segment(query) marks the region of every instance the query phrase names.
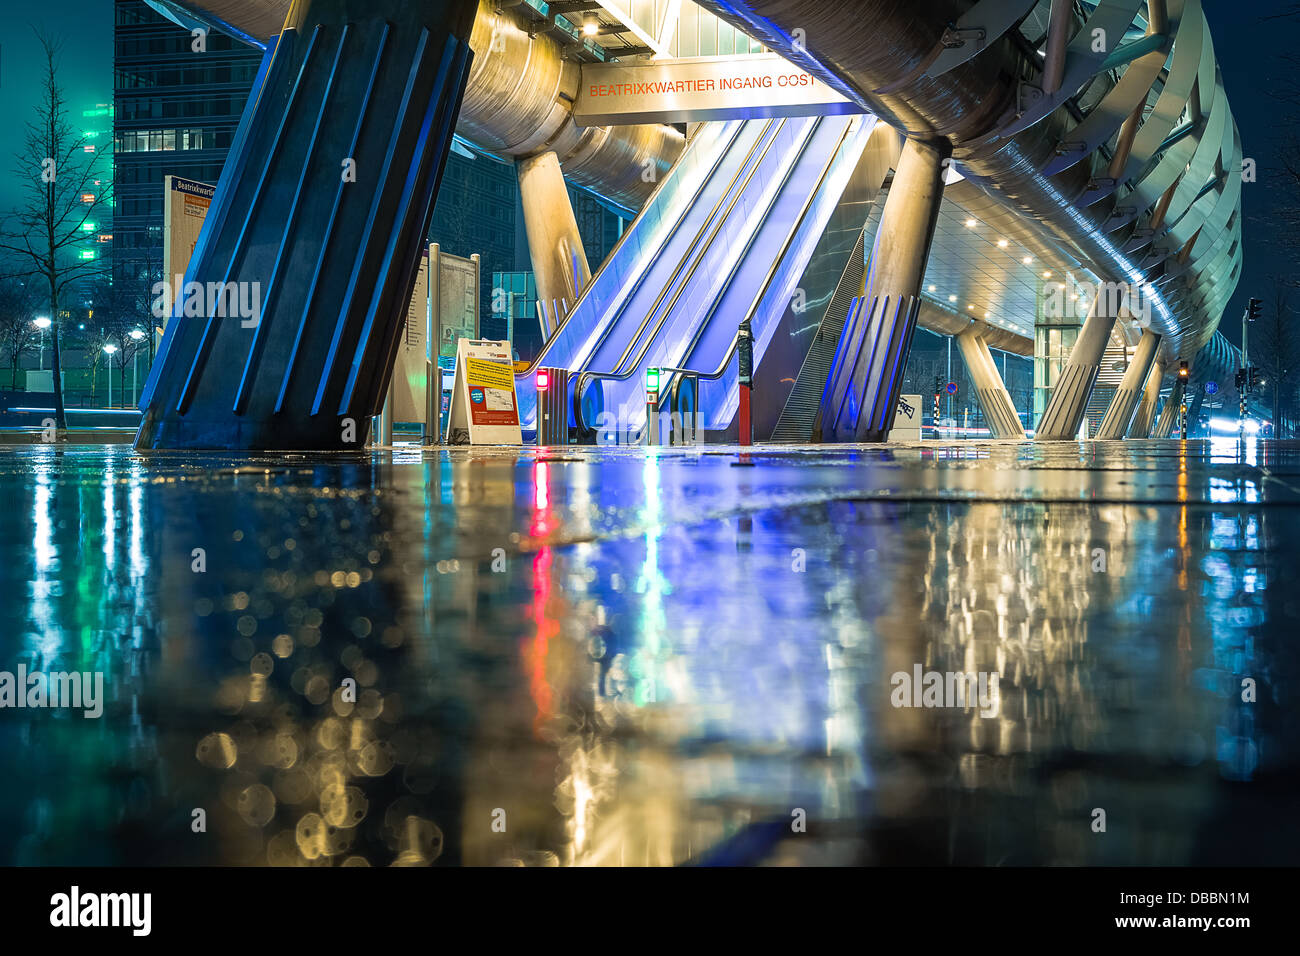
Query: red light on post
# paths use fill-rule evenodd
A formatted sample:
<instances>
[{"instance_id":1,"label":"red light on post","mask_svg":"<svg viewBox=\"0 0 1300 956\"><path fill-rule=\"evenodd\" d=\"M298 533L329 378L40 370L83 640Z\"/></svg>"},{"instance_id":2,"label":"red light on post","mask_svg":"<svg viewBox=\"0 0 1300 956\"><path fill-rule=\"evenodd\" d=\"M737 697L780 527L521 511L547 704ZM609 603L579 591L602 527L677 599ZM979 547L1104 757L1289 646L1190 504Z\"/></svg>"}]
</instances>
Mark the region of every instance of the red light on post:
<instances>
[{"instance_id":1,"label":"red light on post","mask_svg":"<svg viewBox=\"0 0 1300 956\"><path fill-rule=\"evenodd\" d=\"M549 373L544 370L537 372L536 381L538 390L543 391L547 390L549 386Z\"/></svg>"}]
</instances>

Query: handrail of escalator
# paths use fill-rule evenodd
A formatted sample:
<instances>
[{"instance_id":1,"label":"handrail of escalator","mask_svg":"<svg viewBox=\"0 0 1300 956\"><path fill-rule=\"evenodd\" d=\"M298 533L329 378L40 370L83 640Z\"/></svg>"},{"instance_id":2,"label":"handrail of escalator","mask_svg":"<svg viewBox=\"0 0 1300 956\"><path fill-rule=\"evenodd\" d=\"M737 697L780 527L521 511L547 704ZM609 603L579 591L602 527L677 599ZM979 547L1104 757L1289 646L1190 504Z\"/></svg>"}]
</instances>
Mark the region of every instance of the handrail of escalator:
<instances>
[{"instance_id":1,"label":"handrail of escalator","mask_svg":"<svg viewBox=\"0 0 1300 956\"><path fill-rule=\"evenodd\" d=\"M615 371L622 369L635 348L681 274L681 266L704 240L702 248L707 249L715 239L752 180L787 120L767 120L762 133L746 155L745 159L695 235L671 280L661 291L633 334L614 367ZM653 341L667 315L672 309L699 265L702 257L691 264L649 337L649 341ZM748 170L733 196L733 192L744 170ZM757 161L752 160L761 145L762 149ZM777 132L768 138L773 126L777 126ZM648 345L643 347L637 361L643 356ZM726 208L718 215L725 203Z\"/></svg>"},{"instance_id":2,"label":"handrail of escalator","mask_svg":"<svg viewBox=\"0 0 1300 956\"><path fill-rule=\"evenodd\" d=\"M845 128L815 186L810 192L799 213L793 220L793 226L762 282L759 293L753 299L743 321L751 320L774 278L776 271L785 258L809 209L824 185L853 127L850 123ZM733 338L732 343L722 363L714 373L707 374L697 373L690 369L680 369L669 367L659 367L660 375L659 385L661 394L669 394L669 383L675 375L694 374L698 379L715 380L724 373L736 348L739 336ZM704 318L699 324L691 341L683 355L690 356L716 312L719 303L715 300ZM580 395L584 382L580 376L576 395ZM798 163L798 159L787 174L787 181ZM746 252L756 238L754 235L747 244ZM663 376L666 371L669 375L666 381ZM575 411L579 407L575 397Z\"/></svg>"},{"instance_id":3,"label":"handrail of escalator","mask_svg":"<svg viewBox=\"0 0 1300 956\"><path fill-rule=\"evenodd\" d=\"M732 357L735 355L742 337L738 328L720 364L711 372L703 372L695 369L674 367L657 367L660 373L668 373L683 376L691 376L698 380L709 381L720 379L730 365Z\"/></svg>"},{"instance_id":4,"label":"handrail of escalator","mask_svg":"<svg viewBox=\"0 0 1300 956\"><path fill-rule=\"evenodd\" d=\"M552 343L556 341L583 300L594 286L596 277L594 273L587 285L578 295L573 304L562 318L552 334L534 359L523 371L514 373L516 378L527 378L535 372L545 358ZM739 121L725 148L721 149L711 167L703 178L703 182L708 182L715 174L743 129L744 123ZM635 219L624 231L605 258L605 263L612 262L624 244L634 232ZM655 189L642 207L642 211L648 209L673 179L671 170ZM684 215L670 229L663 242L665 246L673 239L682 222ZM615 323L611 323L599 339L602 343ZM644 277L644 270L632 288L637 288Z\"/></svg>"},{"instance_id":5,"label":"handrail of escalator","mask_svg":"<svg viewBox=\"0 0 1300 956\"><path fill-rule=\"evenodd\" d=\"M593 380L626 381L636 374L644 357L659 334L665 321L686 287L695 271L703 260L702 256L692 264L686 277L679 285L667 308L660 315L649 335L644 338L635 358L623 371L599 372L584 369L578 376L572 398L574 417L580 428L588 427L581 414L581 398L588 383ZM810 126L809 132L799 147L799 154L790 165L782 179L781 189L784 189L798 164L811 144L816 132L816 124ZM725 223L726 217L744 192L744 188L757 172L758 164L755 165L746 177L745 183L740 192L733 197L726 214L714 227L710 243ZM732 267L727 281L733 278L741 263L752 247L761 229L760 225L748 239L744 248ZM641 335L650 319L658 310L668 289L664 289L638 330L633 342L641 339ZM630 347L620 359L616 369L625 365ZM774 136L764 149L764 155L775 140ZM701 325L701 330L708 321L707 317ZM716 309L716 302L711 309L709 315ZM836 148L837 153L843 141L843 136L840 143ZM818 183L819 188L826 173Z\"/></svg>"}]
</instances>

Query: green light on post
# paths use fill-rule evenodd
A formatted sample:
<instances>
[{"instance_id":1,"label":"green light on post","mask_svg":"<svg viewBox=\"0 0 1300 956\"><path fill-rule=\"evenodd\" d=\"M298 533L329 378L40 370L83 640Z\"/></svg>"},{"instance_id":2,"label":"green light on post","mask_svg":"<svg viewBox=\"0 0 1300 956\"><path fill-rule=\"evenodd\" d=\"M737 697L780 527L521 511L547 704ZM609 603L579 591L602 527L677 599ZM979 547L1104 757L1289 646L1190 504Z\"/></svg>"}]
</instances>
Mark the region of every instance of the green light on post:
<instances>
[{"instance_id":1,"label":"green light on post","mask_svg":"<svg viewBox=\"0 0 1300 956\"><path fill-rule=\"evenodd\" d=\"M646 371L646 390L652 392L658 392L659 388L659 369L656 367L648 367Z\"/></svg>"}]
</instances>

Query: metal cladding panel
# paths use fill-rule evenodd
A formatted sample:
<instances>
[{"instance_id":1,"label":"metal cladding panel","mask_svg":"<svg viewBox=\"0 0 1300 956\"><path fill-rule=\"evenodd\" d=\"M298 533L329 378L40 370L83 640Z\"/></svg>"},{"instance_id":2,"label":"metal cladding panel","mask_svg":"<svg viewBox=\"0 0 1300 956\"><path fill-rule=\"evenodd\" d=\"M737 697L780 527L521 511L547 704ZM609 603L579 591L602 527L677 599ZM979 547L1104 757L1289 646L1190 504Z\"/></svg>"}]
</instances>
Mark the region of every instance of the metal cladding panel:
<instances>
[{"instance_id":1,"label":"metal cladding panel","mask_svg":"<svg viewBox=\"0 0 1300 956\"><path fill-rule=\"evenodd\" d=\"M432 2L317 0L271 49L266 81L252 94L186 278L187 288L235 289L237 300L210 296L174 315L142 400L143 420L135 443L141 448L358 448L365 439L369 416L378 412L389 377L469 67L468 37L477 4L472 0Z\"/></svg>"}]
</instances>

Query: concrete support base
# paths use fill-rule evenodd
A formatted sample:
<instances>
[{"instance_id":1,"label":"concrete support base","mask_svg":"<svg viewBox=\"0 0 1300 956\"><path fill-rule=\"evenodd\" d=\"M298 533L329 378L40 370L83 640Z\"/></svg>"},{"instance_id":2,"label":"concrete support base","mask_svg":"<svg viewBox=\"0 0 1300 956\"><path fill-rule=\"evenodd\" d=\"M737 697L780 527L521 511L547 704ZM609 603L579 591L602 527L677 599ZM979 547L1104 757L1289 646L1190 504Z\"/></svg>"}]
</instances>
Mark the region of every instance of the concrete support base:
<instances>
[{"instance_id":1,"label":"concrete support base","mask_svg":"<svg viewBox=\"0 0 1300 956\"><path fill-rule=\"evenodd\" d=\"M1165 365L1157 359L1153 364L1147 378L1142 398L1128 433L1128 438L1145 439L1150 436L1158 405L1161 386L1165 371Z\"/></svg>"},{"instance_id":2,"label":"concrete support base","mask_svg":"<svg viewBox=\"0 0 1300 956\"><path fill-rule=\"evenodd\" d=\"M884 442L892 427L919 306L919 294L941 204L944 185L944 163L952 151L947 141L931 142L908 140L902 150L871 255L864 296L852 309L844 327L823 395L819 414L821 438L835 442Z\"/></svg>"},{"instance_id":3,"label":"concrete support base","mask_svg":"<svg viewBox=\"0 0 1300 956\"><path fill-rule=\"evenodd\" d=\"M1161 336L1148 330L1143 331L1132 360L1114 396L1095 437L1099 440L1112 440L1123 439L1128 433L1152 367L1158 353Z\"/></svg>"},{"instance_id":4,"label":"concrete support base","mask_svg":"<svg viewBox=\"0 0 1300 956\"><path fill-rule=\"evenodd\" d=\"M1036 431L1035 440L1053 440L1070 441L1076 439L1117 317L1117 310L1110 307L1104 295L1100 294L1095 299L1059 379L1052 392Z\"/></svg>"},{"instance_id":5,"label":"concrete support base","mask_svg":"<svg viewBox=\"0 0 1300 956\"><path fill-rule=\"evenodd\" d=\"M995 437L1001 439L1025 439L1026 433L991 354L989 347L980 334L976 326L972 325L969 329L956 336L956 342L974 383L981 407Z\"/></svg>"},{"instance_id":6,"label":"concrete support base","mask_svg":"<svg viewBox=\"0 0 1300 956\"><path fill-rule=\"evenodd\" d=\"M187 287L207 289L206 302L190 298L173 313L141 403L144 414L135 447L145 449L361 449L388 388L472 56L468 42L477 10L476 0L428 0L417 5L399 0L315 0L295 6L284 31L268 53L238 129L187 275ZM215 302L212 289L225 290Z\"/></svg>"},{"instance_id":7,"label":"concrete support base","mask_svg":"<svg viewBox=\"0 0 1300 956\"><path fill-rule=\"evenodd\" d=\"M516 166L530 257L533 267L546 335L550 337L562 315L566 314L590 279L590 269L558 159L553 151L517 161Z\"/></svg>"}]
</instances>

